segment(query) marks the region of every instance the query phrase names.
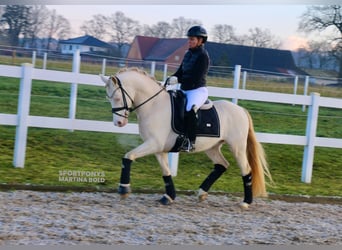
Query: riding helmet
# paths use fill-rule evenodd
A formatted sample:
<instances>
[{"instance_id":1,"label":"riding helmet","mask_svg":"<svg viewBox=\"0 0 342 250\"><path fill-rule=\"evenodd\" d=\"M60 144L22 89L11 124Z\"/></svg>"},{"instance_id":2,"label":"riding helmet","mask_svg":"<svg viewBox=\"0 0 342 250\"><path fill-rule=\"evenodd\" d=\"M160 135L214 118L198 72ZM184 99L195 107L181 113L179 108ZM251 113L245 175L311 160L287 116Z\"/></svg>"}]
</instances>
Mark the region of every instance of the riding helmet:
<instances>
[{"instance_id":1,"label":"riding helmet","mask_svg":"<svg viewBox=\"0 0 342 250\"><path fill-rule=\"evenodd\" d=\"M203 39L203 43L205 43L206 42L208 37L207 32L202 26L194 26L192 27L188 30L187 35L189 37L202 37Z\"/></svg>"}]
</instances>

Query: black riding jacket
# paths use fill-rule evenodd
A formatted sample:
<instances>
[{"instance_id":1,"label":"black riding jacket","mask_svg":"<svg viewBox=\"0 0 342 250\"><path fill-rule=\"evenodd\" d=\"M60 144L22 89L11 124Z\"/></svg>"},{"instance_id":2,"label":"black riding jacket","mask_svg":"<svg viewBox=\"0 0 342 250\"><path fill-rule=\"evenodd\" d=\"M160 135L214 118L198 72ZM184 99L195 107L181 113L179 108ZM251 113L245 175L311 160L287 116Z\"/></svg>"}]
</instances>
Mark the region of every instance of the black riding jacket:
<instances>
[{"instance_id":1,"label":"black riding jacket","mask_svg":"<svg viewBox=\"0 0 342 250\"><path fill-rule=\"evenodd\" d=\"M193 49L189 49L185 54L182 62L178 70L172 75L177 77L179 82L181 83L181 90L188 90L195 89L201 87L206 86L206 77L208 72L209 66L209 56L206 50L203 45Z\"/></svg>"}]
</instances>

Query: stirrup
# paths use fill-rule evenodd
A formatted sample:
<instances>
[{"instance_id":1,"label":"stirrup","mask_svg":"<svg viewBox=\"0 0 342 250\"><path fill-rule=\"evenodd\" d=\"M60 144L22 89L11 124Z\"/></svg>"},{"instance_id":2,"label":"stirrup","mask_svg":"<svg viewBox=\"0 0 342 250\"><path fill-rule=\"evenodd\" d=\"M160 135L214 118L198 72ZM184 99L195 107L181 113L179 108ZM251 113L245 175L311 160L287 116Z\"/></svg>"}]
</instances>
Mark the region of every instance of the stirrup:
<instances>
[{"instance_id":1,"label":"stirrup","mask_svg":"<svg viewBox=\"0 0 342 250\"><path fill-rule=\"evenodd\" d=\"M189 138L184 138L184 139L180 148L180 150L186 152L190 152L194 150L195 148L193 144L191 142Z\"/></svg>"}]
</instances>

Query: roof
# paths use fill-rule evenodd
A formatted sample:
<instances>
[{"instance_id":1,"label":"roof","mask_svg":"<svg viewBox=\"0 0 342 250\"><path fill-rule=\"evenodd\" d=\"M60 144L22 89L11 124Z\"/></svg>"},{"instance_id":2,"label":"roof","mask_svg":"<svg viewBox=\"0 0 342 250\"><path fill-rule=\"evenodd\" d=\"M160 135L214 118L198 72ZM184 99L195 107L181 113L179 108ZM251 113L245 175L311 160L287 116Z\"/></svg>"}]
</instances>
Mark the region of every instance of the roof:
<instances>
[{"instance_id":1,"label":"roof","mask_svg":"<svg viewBox=\"0 0 342 250\"><path fill-rule=\"evenodd\" d=\"M288 70L293 70L298 71L293 59L291 51L287 50L283 50L267 48L256 47L239 45L227 44L223 44L211 42L207 42L206 47L210 56L213 65L219 66L222 65L226 66L227 65L232 67L235 65L241 65L242 68L257 70L269 71L284 72Z\"/></svg>"},{"instance_id":2,"label":"roof","mask_svg":"<svg viewBox=\"0 0 342 250\"><path fill-rule=\"evenodd\" d=\"M162 61L166 60L172 53L187 43L187 39L179 38L172 38L170 39L160 39L155 43L153 47L145 58L145 60L149 60Z\"/></svg>"},{"instance_id":3,"label":"roof","mask_svg":"<svg viewBox=\"0 0 342 250\"><path fill-rule=\"evenodd\" d=\"M287 50L272 49L240 45L216 43L208 41L205 45L210 57L211 65L214 66L226 66L233 67L236 65L241 65L241 67L247 70L255 70L284 73L294 73L301 74L306 73L296 67L291 51ZM138 48L140 52L139 56L136 54L132 53L130 59L139 59L151 61L166 61L180 48L185 46L187 49L187 38L161 38L138 36L137 35L131 47L132 52Z\"/></svg>"},{"instance_id":4,"label":"roof","mask_svg":"<svg viewBox=\"0 0 342 250\"><path fill-rule=\"evenodd\" d=\"M151 49L152 49L156 42L158 42L159 38L152 37L140 36L136 36L135 39L136 42L139 47L140 54L142 58L145 58L149 53Z\"/></svg>"},{"instance_id":5,"label":"roof","mask_svg":"<svg viewBox=\"0 0 342 250\"><path fill-rule=\"evenodd\" d=\"M112 46L111 45L100 40L92 36L86 35L84 36L83 36L66 40L63 40L58 43L63 44L74 44L92 46L97 47L112 48Z\"/></svg>"}]
</instances>

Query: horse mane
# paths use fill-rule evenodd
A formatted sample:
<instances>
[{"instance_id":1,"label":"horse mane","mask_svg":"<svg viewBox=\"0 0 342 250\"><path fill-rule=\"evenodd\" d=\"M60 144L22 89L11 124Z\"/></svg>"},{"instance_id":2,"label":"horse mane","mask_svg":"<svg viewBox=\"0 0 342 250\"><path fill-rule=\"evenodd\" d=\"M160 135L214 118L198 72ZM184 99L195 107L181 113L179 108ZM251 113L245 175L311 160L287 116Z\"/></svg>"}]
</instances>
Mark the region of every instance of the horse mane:
<instances>
[{"instance_id":1,"label":"horse mane","mask_svg":"<svg viewBox=\"0 0 342 250\"><path fill-rule=\"evenodd\" d=\"M137 67L124 67L126 68L122 68L116 73L119 74L125 72L132 72L130 71L136 72L145 76L149 78L159 85L161 84L156 80L157 79L153 76L152 76L149 74L144 70Z\"/></svg>"}]
</instances>

